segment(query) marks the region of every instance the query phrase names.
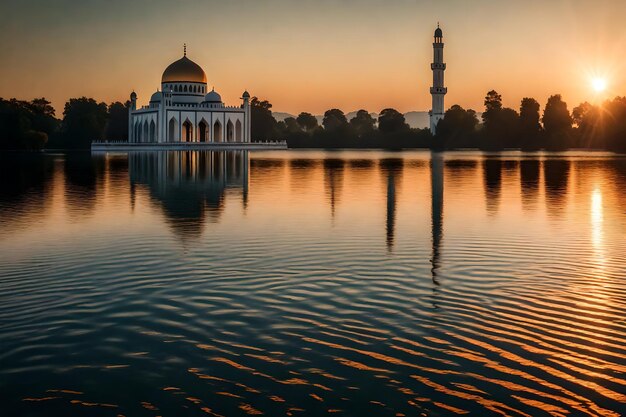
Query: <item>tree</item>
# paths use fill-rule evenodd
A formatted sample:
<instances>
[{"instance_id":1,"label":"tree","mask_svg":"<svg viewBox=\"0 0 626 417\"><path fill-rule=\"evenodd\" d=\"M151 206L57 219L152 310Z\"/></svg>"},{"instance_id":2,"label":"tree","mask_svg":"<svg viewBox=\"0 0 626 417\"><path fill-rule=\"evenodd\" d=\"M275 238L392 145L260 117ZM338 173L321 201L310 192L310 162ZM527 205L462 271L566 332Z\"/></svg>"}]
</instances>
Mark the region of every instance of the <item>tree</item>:
<instances>
[{"instance_id":1,"label":"tree","mask_svg":"<svg viewBox=\"0 0 626 417\"><path fill-rule=\"evenodd\" d=\"M302 112L297 116L296 120L298 124L304 131L308 132L312 131L318 127L318 122L316 117L309 113Z\"/></svg>"},{"instance_id":2,"label":"tree","mask_svg":"<svg viewBox=\"0 0 626 417\"><path fill-rule=\"evenodd\" d=\"M521 148L524 150L534 150L540 148L539 140L539 136L541 132L540 117L540 105L534 98L523 98L520 107L520 130Z\"/></svg>"},{"instance_id":3,"label":"tree","mask_svg":"<svg viewBox=\"0 0 626 417\"><path fill-rule=\"evenodd\" d=\"M482 115L483 122L482 139L479 148L486 150L498 150L507 147L518 147L519 143L518 139L519 135L519 116L515 110L508 108L503 108L502 103L502 96L494 90L490 90L487 94L484 101L485 109Z\"/></svg>"},{"instance_id":4,"label":"tree","mask_svg":"<svg viewBox=\"0 0 626 417\"><path fill-rule=\"evenodd\" d=\"M546 148L553 150L567 149L571 146L572 132L572 118L568 110L567 105L562 99L560 94L550 96L547 102L542 120L547 138Z\"/></svg>"},{"instance_id":5,"label":"tree","mask_svg":"<svg viewBox=\"0 0 626 417\"><path fill-rule=\"evenodd\" d=\"M404 115L396 110L391 108L386 108L381 111L378 118L378 127L380 131L386 133L390 133L404 131L409 129L409 125L406 123Z\"/></svg>"},{"instance_id":6,"label":"tree","mask_svg":"<svg viewBox=\"0 0 626 417\"><path fill-rule=\"evenodd\" d=\"M354 117L350 120L349 124L356 135L360 137L366 134L368 134L374 131L376 122L374 118L365 110L359 110Z\"/></svg>"},{"instance_id":7,"label":"tree","mask_svg":"<svg viewBox=\"0 0 626 417\"><path fill-rule=\"evenodd\" d=\"M439 122L433 144L433 148L438 150L449 149L472 146L478 123L478 119L475 111L470 109L466 110L458 105L453 105L446 111L443 119Z\"/></svg>"},{"instance_id":8,"label":"tree","mask_svg":"<svg viewBox=\"0 0 626 417\"><path fill-rule=\"evenodd\" d=\"M260 100L255 96L250 100L251 112L251 135L253 140L267 140L276 139L277 123L271 112L272 104L265 100Z\"/></svg>"},{"instance_id":9,"label":"tree","mask_svg":"<svg viewBox=\"0 0 626 417\"><path fill-rule=\"evenodd\" d=\"M290 134L293 133L297 133L302 132L302 130L296 119L292 117L288 117L284 120L286 132Z\"/></svg>"},{"instance_id":10,"label":"tree","mask_svg":"<svg viewBox=\"0 0 626 417\"><path fill-rule=\"evenodd\" d=\"M63 147L89 149L93 140L99 140L103 139L108 115L108 108L106 104L102 102L98 103L93 98L80 97L82 98L72 98L65 104L64 113L64 117L62 123L62 141Z\"/></svg>"},{"instance_id":11,"label":"tree","mask_svg":"<svg viewBox=\"0 0 626 417\"><path fill-rule=\"evenodd\" d=\"M105 140L122 141L128 141L128 135L129 113L130 102L128 101L124 104L117 102L111 103L108 108L108 120L105 129Z\"/></svg>"},{"instance_id":12,"label":"tree","mask_svg":"<svg viewBox=\"0 0 626 417\"><path fill-rule=\"evenodd\" d=\"M58 121L54 116L54 109L46 99L42 98L35 99L29 102L15 99L6 100L0 99L0 142L0 149L26 149L31 150L43 148L49 135L55 133L58 127Z\"/></svg>"},{"instance_id":13,"label":"tree","mask_svg":"<svg viewBox=\"0 0 626 417\"><path fill-rule=\"evenodd\" d=\"M325 112L323 122L324 129L329 132L335 132L345 130L348 124L347 120L342 110L336 109L330 109Z\"/></svg>"}]
</instances>

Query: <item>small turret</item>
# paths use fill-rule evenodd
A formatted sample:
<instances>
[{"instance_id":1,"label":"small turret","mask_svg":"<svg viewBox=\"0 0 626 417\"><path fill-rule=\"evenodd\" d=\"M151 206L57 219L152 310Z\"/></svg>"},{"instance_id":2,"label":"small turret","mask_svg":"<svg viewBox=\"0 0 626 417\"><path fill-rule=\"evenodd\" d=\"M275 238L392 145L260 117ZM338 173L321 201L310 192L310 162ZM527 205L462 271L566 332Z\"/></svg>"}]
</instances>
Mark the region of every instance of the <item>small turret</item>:
<instances>
[{"instance_id":1,"label":"small turret","mask_svg":"<svg viewBox=\"0 0 626 417\"><path fill-rule=\"evenodd\" d=\"M137 95L133 90L131 94L130 95L131 106L131 110L136 110Z\"/></svg>"}]
</instances>

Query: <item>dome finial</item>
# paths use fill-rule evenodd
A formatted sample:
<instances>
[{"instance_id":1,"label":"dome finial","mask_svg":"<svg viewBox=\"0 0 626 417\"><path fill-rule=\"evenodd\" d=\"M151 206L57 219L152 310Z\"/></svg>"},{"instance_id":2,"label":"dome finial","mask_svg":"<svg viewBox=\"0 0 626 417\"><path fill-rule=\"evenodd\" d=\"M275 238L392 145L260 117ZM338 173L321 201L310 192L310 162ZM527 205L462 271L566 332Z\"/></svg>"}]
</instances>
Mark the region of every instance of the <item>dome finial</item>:
<instances>
[{"instance_id":1,"label":"dome finial","mask_svg":"<svg viewBox=\"0 0 626 417\"><path fill-rule=\"evenodd\" d=\"M184 56L186 56L186 43L184 43Z\"/></svg>"}]
</instances>

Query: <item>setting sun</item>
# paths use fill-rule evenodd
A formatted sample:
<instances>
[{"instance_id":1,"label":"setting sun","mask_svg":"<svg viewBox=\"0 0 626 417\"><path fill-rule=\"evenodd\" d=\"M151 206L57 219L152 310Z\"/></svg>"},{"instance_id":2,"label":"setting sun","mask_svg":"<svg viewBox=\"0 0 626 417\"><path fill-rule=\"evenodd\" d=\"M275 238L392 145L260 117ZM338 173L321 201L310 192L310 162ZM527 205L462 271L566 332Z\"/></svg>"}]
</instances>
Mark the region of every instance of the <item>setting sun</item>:
<instances>
[{"instance_id":1,"label":"setting sun","mask_svg":"<svg viewBox=\"0 0 626 417\"><path fill-rule=\"evenodd\" d=\"M595 78L593 79L592 80L592 86L595 92L602 92L606 90L607 84L606 80L602 78Z\"/></svg>"}]
</instances>

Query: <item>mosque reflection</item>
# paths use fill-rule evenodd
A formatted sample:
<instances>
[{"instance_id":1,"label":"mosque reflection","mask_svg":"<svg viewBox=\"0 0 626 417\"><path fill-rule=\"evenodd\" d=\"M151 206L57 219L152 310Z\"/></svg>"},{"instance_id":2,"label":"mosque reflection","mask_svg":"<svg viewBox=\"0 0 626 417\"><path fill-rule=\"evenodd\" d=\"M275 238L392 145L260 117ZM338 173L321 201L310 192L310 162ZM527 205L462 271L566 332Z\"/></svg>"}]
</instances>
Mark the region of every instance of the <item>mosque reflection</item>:
<instances>
[{"instance_id":1,"label":"mosque reflection","mask_svg":"<svg viewBox=\"0 0 626 417\"><path fill-rule=\"evenodd\" d=\"M212 152L207 150L206 151L146 152L129 154L129 165L131 190L136 190L136 184L145 185L149 191L151 198L159 204L169 224L178 236L184 239L200 236L205 222L217 222L224 209L225 194L231 192L239 195L245 209L247 204L249 160L247 151Z\"/></svg>"}]
</instances>

